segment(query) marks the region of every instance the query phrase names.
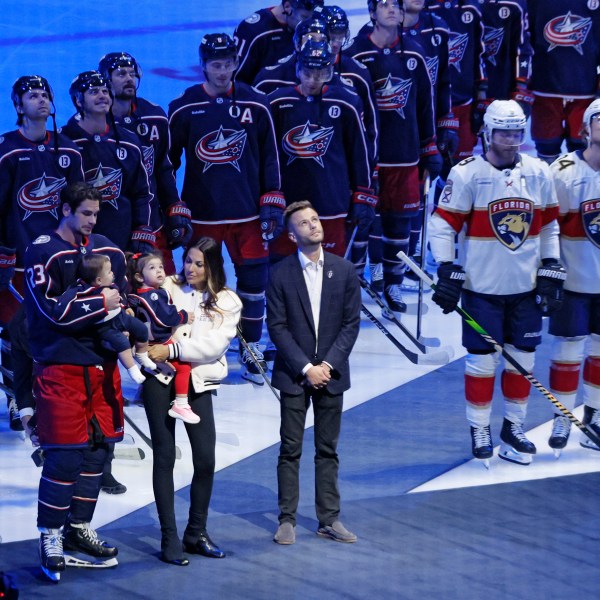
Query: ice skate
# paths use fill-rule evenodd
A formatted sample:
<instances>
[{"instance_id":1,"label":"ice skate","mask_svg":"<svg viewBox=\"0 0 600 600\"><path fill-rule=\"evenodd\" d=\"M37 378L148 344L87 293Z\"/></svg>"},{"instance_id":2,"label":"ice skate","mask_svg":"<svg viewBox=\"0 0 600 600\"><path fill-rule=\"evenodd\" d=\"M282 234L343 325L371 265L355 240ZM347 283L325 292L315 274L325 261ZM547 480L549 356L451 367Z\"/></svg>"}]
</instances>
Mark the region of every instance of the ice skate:
<instances>
[{"instance_id":1,"label":"ice skate","mask_svg":"<svg viewBox=\"0 0 600 600\"><path fill-rule=\"evenodd\" d=\"M499 457L504 460L518 464L529 465L532 461L532 456L537 451L535 445L526 438L521 424L514 423L504 418L502 429L500 435L502 442L499 454Z\"/></svg>"},{"instance_id":2,"label":"ice skate","mask_svg":"<svg viewBox=\"0 0 600 600\"><path fill-rule=\"evenodd\" d=\"M118 553L118 549L104 541L99 539L96 532L91 528L89 523L83 523L81 524L67 524L64 529L63 538L64 549L69 553L65 553L65 562L67 566L90 568L107 568L116 566L118 562L116 557Z\"/></svg>"},{"instance_id":3,"label":"ice skate","mask_svg":"<svg viewBox=\"0 0 600 600\"><path fill-rule=\"evenodd\" d=\"M403 301L400 289L400 285L393 284L386 287L384 293L384 298L390 310L396 313L402 313L406 312L407 308L407 304ZM385 313L383 315L385 318Z\"/></svg>"},{"instance_id":4,"label":"ice skate","mask_svg":"<svg viewBox=\"0 0 600 600\"><path fill-rule=\"evenodd\" d=\"M481 427L470 427L470 430L472 442L472 453L475 458L481 460L486 469L489 469L489 460L493 455L493 446L491 437L490 426L489 425Z\"/></svg>"},{"instance_id":5,"label":"ice skate","mask_svg":"<svg viewBox=\"0 0 600 600\"><path fill-rule=\"evenodd\" d=\"M384 288L383 273L383 263L375 263L373 264L369 264L369 267L371 283L370 284L372 289L379 294L383 293Z\"/></svg>"},{"instance_id":6,"label":"ice skate","mask_svg":"<svg viewBox=\"0 0 600 600\"><path fill-rule=\"evenodd\" d=\"M238 359L243 368L241 377L258 385L264 385L264 380L258 367L255 361L259 362L261 368L266 372L268 367L263 354L259 347L258 342L248 342L248 346L254 356L254 359L250 352L242 345L240 345Z\"/></svg>"},{"instance_id":7,"label":"ice skate","mask_svg":"<svg viewBox=\"0 0 600 600\"><path fill-rule=\"evenodd\" d=\"M62 528L58 529L52 529L40 528L39 553L41 564L41 568L45 575L52 581L58 582L62 573L66 567L63 549L63 545Z\"/></svg>"},{"instance_id":8,"label":"ice skate","mask_svg":"<svg viewBox=\"0 0 600 600\"><path fill-rule=\"evenodd\" d=\"M566 447L569 437L571 426L571 422L567 417L560 415L555 415L554 418L552 432L548 442L549 445L553 450L555 457L559 458L563 449Z\"/></svg>"},{"instance_id":9,"label":"ice skate","mask_svg":"<svg viewBox=\"0 0 600 600\"><path fill-rule=\"evenodd\" d=\"M584 404L584 409L583 424L588 426L596 435L600 436L600 411ZM584 435L581 439L580 442L581 447L593 450L600 451L600 447L596 444L588 437Z\"/></svg>"},{"instance_id":10,"label":"ice skate","mask_svg":"<svg viewBox=\"0 0 600 600\"><path fill-rule=\"evenodd\" d=\"M168 411L169 416L183 421L190 424L196 424L200 422L200 417L195 413L193 411L189 405L179 406L175 403L173 403Z\"/></svg>"}]
</instances>

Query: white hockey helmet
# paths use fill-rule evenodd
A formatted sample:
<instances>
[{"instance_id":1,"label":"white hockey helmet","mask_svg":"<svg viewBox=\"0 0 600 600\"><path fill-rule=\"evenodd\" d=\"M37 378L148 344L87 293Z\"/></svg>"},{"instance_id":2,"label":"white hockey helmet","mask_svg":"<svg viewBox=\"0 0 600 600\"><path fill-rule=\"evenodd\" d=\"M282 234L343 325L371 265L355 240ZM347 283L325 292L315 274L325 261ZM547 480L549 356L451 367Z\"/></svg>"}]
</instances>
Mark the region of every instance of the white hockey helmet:
<instances>
[{"instance_id":1,"label":"white hockey helmet","mask_svg":"<svg viewBox=\"0 0 600 600\"><path fill-rule=\"evenodd\" d=\"M582 127L582 136L588 139L588 145L589 143L589 133L591 129L591 123L592 117L600 112L600 98L598 98L593 101L590 104L586 109L583 116Z\"/></svg>"},{"instance_id":2,"label":"white hockey helmet","mask_svg":"<svg viewBox=\"0 0 600 600\"><path fill-rule=\"evenodd\" d=\"M488 146L491 142L493 130L521 130L522 134L521 144L524 140L526 125L526 117L520 105L515 100L494 100L488 107L483 117L484 125L484 135Z\"/></svg>"}]
</instances>

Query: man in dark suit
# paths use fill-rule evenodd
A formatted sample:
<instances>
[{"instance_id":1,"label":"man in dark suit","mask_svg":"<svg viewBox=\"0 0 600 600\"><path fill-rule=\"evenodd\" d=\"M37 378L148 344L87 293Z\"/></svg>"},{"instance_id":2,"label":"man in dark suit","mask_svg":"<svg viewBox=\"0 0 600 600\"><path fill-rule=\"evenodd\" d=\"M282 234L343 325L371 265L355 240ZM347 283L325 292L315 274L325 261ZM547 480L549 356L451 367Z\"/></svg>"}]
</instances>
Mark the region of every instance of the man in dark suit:
<instances>
[{"instance_id":1,"label":"man in dark suit","mask_svg":"<svg viewBox=\"0 0 600 600\"><path fill-rule=\"evenodd\" d=\"M298 247L297 254L289 256L272 268L267 293L267 322L270 336L277 349L272 382L281 392L281 442L278 466L279 525L273 541L282 544L295 543L296 512L299 496L299 469L306 414L312 400L314 415L316 494L316 512L319 523L317 534L340 542L353 543L358 538L345 528L339 519L340 507L337 444L339 438L344 391L350 388L349 364L348 359L359 332L360 316L360 286L352 263L322 250L323 229L317 213L308 201L299 201L289 205L283 214L289 237Z\"/></svg>"}]
</instances>

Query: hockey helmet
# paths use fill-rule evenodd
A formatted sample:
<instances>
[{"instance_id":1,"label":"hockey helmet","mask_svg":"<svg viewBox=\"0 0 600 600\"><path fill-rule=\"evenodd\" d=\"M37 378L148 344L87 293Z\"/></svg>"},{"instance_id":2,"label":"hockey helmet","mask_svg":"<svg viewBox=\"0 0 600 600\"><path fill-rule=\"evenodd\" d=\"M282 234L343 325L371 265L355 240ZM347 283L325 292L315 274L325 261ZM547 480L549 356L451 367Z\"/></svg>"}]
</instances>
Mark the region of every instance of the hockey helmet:
<instances>
[{"instance_id":1,"label":"hockey helmet","mask_svg":"<svg viewBox=\"0 0 600 600\"><path fill-rule=\"evenodd\" d=\"M520 105L515 100L494 100L488 107L483 117L484 125L484 135L488 146L491 142L493 130L521 130L521 144L524 140L526 125L526 117Z\"/></svg>"},{"instance_id":2,"label":"hockey helmet","mask_svg":"<svg viewBox=\"0 0 600 600\"><path fill-rule=\"evenodd\" d=\"M293 41L296 51L299 51L303 45L303 38L308 35L311 36L307 39L314 39L313 36L317 35L323 36L318 39L318 41L322 41L322 39L329 40L328 25L326 20L323 17L312 14L314 15L300 22L296 27L293 37Z\"/></svg>"},{"instance_id":3,"label":"hockey helmet","mask_svg":"<svg viewBox=\"0 0 600 600\"><path fill-rule=\"evenodd\" d=\"M317 14L324 18L327 22L329 32L332 33L342 34L349 36L350 27L348 18L346 12L341 7L333 5L328 5L321 8L315 9L315 14Z\"/></svg>"},{"instance_id":4,"label":"hockey helmet","mask_svg":"<svg viewBox=\"0 0 600 600\"><path fill-rule=\"evenodd\" d=\"M324 84L331 80L333 76L333 66L335 58L327 41L318 41L308 40L304 45L298 54L296 72L299 79L303 70L321 71L318 76L319 80Z\"/></svg>"},{"instance_id":5,"label":"hockey helmet","mask_svg":"<svg viewBox=\"0 0 600 600\"><path fill-rule=\"evenodd\" d=\"M324 0L287 0L292 7L296 9L311 11L315 9L316 7L324 5Z\"/></svg>"},{"instance_id":6,"label":"hockey helmet","mask_svg":"<svg viewBox=\"0 0 600 600\"><path fill-rule=\"evenodd\" d=\"M199 46L199 54L200 66L204 69L208 61L215 60L221 60L229 58L237 58L237 50L235 42L226 33L215 33L208 34L203 37Z\"/></svg>"},{"instance_id":7,"label":"hockey helmet","mask_svg":"<svg viewBox=\"0 0 600 600\"><path fill-rule=\"evenodd\" d=\"M591 121L594 116L600 113L600 98L598 98L593 101L590 104L586 109L583 116L582 127L582 131L585 137L588 136L591 129Z\"/></svg>"},{"instance_id":8,"label":"hockey helmet","mask_svg":"<svg viewBox=\"0 0 600 600\"><path fill-rule=\"evenodd\" d=\"M130 67L134 69L135 75L139 82L142 76L142 69L134 57L130 54L126 52L112 52L104 55L99 62L98 70L106 79L110 80L113 71L118 68L123 67Z\"/></svg>"},{"instance_id":9,"label":"hockey helmet","mask_svg":"<svg viewBox=\"0 0 600 600\"><path fill-rule=\"evenodd\" d=\"M88 90L95 87L106 87L109 91L112 99L112 93L110 81L98 71L91 70L80 73L72 81L69 90L69 94L76 109L81 113L81 108L77 103L78 99L81 104L83 101L83 94Z\"/></svg>"},{"instance_id":10,"label":"hockey helmet","mask_svg":"<svg viewBox=\"0 0 600 600\"><path fill-rule=\"evenodd\" d=\"M23 94L34 89L41 89L47 92L51 103L54 98L52 88L46 79L38 75L27 75L19 78L13 83L11 94L11 98L14 105L16 107L21 105L21 99Z\"/></svg>"}]
</instances>

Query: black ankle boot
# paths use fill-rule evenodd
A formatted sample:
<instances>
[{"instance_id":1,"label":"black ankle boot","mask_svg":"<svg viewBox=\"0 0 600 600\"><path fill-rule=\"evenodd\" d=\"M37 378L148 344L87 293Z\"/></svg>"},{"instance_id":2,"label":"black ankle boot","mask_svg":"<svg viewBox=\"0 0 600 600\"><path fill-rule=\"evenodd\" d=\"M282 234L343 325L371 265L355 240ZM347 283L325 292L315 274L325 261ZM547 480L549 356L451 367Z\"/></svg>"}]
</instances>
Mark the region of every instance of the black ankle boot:
<instances>
[{"instance_id":1,"label":"black ankle boot","mask_svg":"<svg viewBox=\"0 0 600 600\"><path fill-rule=\"evenodd\" d=\"M184 538L183 545L184 550L189 553L202 555L211 558L223 558L227 555L214 543L206 532L202 532L194 543Z\"/></svg>"}]
</instances>

